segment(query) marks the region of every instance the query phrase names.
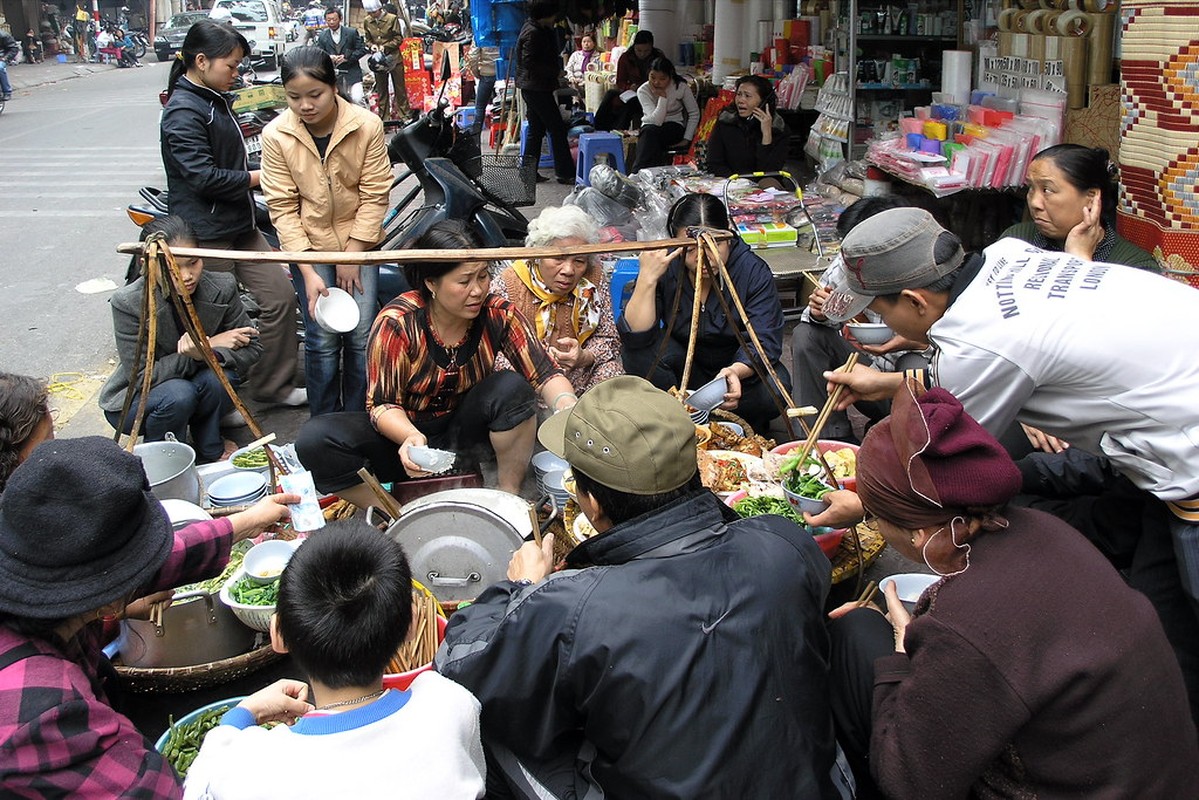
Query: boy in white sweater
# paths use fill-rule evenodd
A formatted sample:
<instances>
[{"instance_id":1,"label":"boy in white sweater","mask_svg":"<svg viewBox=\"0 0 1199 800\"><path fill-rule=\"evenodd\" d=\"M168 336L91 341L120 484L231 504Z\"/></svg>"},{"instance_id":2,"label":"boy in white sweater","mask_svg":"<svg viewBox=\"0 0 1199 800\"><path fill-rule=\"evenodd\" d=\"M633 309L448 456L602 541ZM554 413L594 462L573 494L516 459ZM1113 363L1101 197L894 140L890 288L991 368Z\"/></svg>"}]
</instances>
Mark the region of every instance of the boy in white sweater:
<instances>
[{"instance_id":1,"label":"boy in white sweater","mask_svg":"<svg viewBox=\"0 0 1199 800\"><path fill-rule=\"evenodd\" d=\"M467 690L430 670L419 675L406 691L383 688L383 673L406 636L412 620L411 569L399 544L360 521L327 526L300 546L281 576L277 610L271 626L272 645L280 652L289 652L309 679L315 707L304 701L309 686L299 681L282 680L242 700L206 738L185 782L184 798L207 799L374 797L405 798L482 798L486 770L479 731L480 704ZM258 726L269 721L286 722L269 730Z\"/></svg>"}]
</instances>

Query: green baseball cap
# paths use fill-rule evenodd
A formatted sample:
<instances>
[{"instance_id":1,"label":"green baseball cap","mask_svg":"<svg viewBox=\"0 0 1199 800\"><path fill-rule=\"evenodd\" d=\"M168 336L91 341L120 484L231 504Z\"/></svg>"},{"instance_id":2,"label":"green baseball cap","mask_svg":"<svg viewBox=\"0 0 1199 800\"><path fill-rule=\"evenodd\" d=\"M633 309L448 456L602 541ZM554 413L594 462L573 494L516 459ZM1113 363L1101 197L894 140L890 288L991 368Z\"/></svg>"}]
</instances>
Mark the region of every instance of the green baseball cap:
<instances>
[{"instance_id":1,"label":"green baseball cap","mask_svg":"<svg viewBox=\"0 0 1199 800\"><path fill-rule=\"evenodd\" d=\"M576 405L551 417L539 428L538 439L549 451L564 459L573 467L606 487L629 494L650 495L671 491L685 485L697 471L695 426L680 401L640 377L618 376L602 382L585 392Z\"/></svg>"}]
</instances>

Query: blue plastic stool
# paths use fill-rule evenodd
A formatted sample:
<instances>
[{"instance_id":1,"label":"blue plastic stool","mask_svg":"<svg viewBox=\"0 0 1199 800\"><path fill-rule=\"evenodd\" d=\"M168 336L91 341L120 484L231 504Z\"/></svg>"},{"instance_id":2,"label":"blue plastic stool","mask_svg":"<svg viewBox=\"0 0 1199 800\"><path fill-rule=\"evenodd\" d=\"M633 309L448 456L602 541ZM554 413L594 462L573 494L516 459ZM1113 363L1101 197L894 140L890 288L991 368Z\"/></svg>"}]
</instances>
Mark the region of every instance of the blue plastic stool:
<instances>
[{"instance_id":1,"label":"blue plastic stool","mask_svg":"<svg viewBox=\"0 0 1199 800\"><path fill-rule=\"evenodd\" d=\"M607 154L611 157L610 164L616 168L618 172L625 174L623 138L618 134L607 132L594 132L581 134L578 141L578 159L576 171L576 184L590 187L589 174L596 157L601 154Z\"/></svg>"},{"instance_id":2,"label":"blue plastic stool","mask_svg":"<svg viewBox=\"0 0 1199 800\"><path fill-rule=\"evenodd\" d=\"M538 164L539 168L551 168L555 165L548 134L543 137L542 153ZM523 160L527 150L529 124L527 120L522 123L521 129L520 152Z\"/></svg>"},{"instance_id":3,"label":"blue plastic stool","mask_svg":"<svg viewBox=\"0 0 1199 800\"><path fill-rule=\"evenodd\" d=\"M623 305L627 301L626 288L631 295L631 281L635 280L639 273L639 258L622 258L617 261L612 274L609 279L614 320L618 321L622 315Z\"/></svg>"}]
</instances>

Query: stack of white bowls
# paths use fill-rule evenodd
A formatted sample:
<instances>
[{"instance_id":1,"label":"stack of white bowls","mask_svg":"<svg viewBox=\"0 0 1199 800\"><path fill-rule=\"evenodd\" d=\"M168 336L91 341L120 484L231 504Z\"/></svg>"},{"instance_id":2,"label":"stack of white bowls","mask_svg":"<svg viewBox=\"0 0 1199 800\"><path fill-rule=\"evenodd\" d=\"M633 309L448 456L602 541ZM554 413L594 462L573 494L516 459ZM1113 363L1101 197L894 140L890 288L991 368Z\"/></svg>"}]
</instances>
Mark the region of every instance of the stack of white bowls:
<instances>
[{"instance_id":1,"label":"stack of white bowls","mask_svg":"<svg viewBox=\"0 0 1199 800\"><path fill-rule=\"evenodd\" d=\"M543 493L549 495L555 507L560 509L565 507L571 496L565 486L567 471L561 470L553 470L545 474L542 480L543 488Z\"/></svg>"},{"instance_id":2,"label":"stack of white bowls","mask_svg":"<svg viewBox=\"0 0 1199 800\"><path fill-rule=\"evenodd\" d=\"M268 491L267 478L257 471L243 471L227 475L213 482L207 492L210 505L214 507L223 507L247 505L252 504L265 497Z\"/></svg>"},{"instance_id":3,"label":"stack of white bowls","mask_svg":"<svg viewBox=\"0 0 1199 800\"><path fill-rule=\"evenodd\" d=\"M546 483L546 476L552 473L559 473L556 488L562 491L561 472L567 469L569 465L565 460L548 451L543 451L534 455L532 459L536 480L537 491L539 497L548 494L553 495Z\"/></svg>"}]
</instances>

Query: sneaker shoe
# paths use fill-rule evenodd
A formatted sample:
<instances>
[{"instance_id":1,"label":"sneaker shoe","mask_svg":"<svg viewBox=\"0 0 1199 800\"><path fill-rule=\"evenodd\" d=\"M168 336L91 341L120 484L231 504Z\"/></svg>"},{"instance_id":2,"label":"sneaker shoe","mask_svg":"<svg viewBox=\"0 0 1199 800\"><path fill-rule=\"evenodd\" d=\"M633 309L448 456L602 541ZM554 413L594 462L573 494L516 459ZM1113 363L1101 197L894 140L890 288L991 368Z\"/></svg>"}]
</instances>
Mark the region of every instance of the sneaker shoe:
<instances>
[{"instance_id":1,"label":"sneaker shoe","mask_svg":"<svg viewBox=\"0 0 1199 800\"><path fill-rule=\"evenodd\" d=\"M297 407L309 404L306 389L307 388L295 388L277 404L289 407Z\"/></svg>"},{"instance_id":2,"label":"sneaker shoe","mask_svg":"<svg viewBox=\"0 0 1199 800\"><path fill-rule=\"evenodd\" d=\"M5 93L0 100L7 102L11 100L12 98L12 94L10 93Z\"/></svg>"},{"instance_id":3,"label":"sneaker shoe","mask_svg":"<svg viewBox=\"0 0 1199 800\"><path fill-rule=\"evenodd\" d=\"M220 418L220 428L231 428L246 427L247 423L240 411L235 409Z\"/></svg>"}]
</instances>

